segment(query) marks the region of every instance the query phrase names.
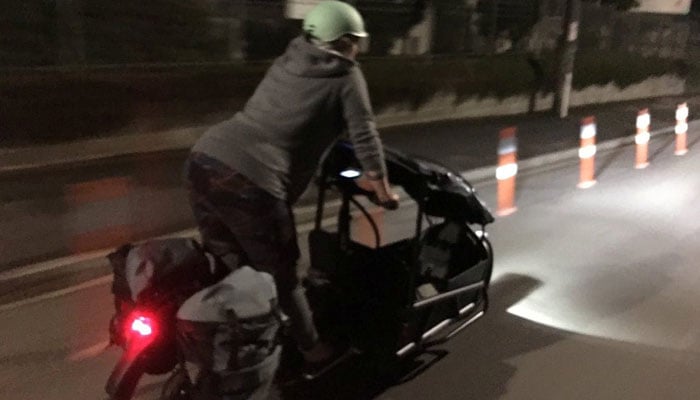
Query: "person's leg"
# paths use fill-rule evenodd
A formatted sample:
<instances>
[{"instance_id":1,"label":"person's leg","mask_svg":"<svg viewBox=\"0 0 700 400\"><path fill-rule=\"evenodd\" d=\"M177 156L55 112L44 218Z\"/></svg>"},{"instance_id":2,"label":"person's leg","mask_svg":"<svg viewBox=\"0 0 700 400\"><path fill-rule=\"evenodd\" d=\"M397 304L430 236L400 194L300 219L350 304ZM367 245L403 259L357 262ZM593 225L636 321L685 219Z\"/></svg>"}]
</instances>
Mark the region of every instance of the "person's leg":
<instances>
[{"instance_id":1,"label":"person's leg","mask_svg":"<svg viewBox=\"0 0 700 400\"><path fill-rule=\"evenodd\" d=\"M251 266L259 270L270 273L275 279L281 308L290 317L292 334L302 350L309 350L318 342L318 335L313 322L311 310L297 274L297 263L300 255L297 241L296 228L291 210L285 203L257 187L249 186L240 192L235 204L218 204L214 206L220 213L222 220L235 236Z\"/></svg>"},{"instance_id":2,"label":"person's leg","mask_svg":"<svg viewBox=\"0 0 700 400\"><path fill-rule=\"evenodd\" d=\"M187 177L191 203L206 247L218 256L233 252L242 257L241 262L249 263L254 268L270 273L275 279L281 309L290 316L292 334L302 350L320 351L314 349L318 341L318 334L314 325L311 310L297 275L296 267L299 256L295 223L291 207L255 185L242 175L221 163L202 155L193 155L189 163ZM325 357L325 352L320 352L319 358Z\"/></svg>"},{"instance_id":3,"label":"person's leg","mask_svg":"<svg viewBox=\"0 0 700 400\"><path fill-rule=\"evenodd\" d=\"M200 153L194 153L187 160L185 170L185 181L188 192L190 205L200 233L205 249L221 259L230 269L234 269L246 262L242 248L238 243L235 236L219 217L217 210L213 209L209 197L226 197L227 193L235 189L226 184L227 180L232 181L237 173L222 167L220 163ZM235 196L235 193L229 193L228 196Z\"/></svg>"}]
</instances>

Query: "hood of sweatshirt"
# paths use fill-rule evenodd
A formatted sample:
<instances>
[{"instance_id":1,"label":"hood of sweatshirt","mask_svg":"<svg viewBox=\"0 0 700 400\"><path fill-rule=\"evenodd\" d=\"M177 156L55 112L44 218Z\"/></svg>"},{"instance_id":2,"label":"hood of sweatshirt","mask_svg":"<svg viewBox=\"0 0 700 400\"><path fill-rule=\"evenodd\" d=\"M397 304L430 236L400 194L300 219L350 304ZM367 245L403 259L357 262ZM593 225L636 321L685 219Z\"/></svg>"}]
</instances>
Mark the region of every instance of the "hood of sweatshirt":
<instances>
[{"instance_id":1,"label":"hood of sweatshirt","mask_svg":"<svg viewBox=\"0 0 700 400\"><path fill-rule=\"evenodd\" d=\"M277 65L293 75L308 77L324 77L341 76L347 74L357 63L350 59L346 58L341 55L322 49L307 41L303 36L299 36L290 42L284 54L275 61Z\"/></svg>"}]
</instances>

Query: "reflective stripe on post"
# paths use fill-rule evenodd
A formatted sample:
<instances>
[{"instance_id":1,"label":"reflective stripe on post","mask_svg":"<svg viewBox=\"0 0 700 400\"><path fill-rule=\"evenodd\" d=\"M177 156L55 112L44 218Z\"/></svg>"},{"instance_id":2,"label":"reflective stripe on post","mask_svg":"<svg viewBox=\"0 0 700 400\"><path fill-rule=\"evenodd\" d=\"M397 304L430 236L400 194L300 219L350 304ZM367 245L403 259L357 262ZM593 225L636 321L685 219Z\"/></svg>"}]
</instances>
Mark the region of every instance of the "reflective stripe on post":
<instances>
[{"instance_id":1,"label":"reflective stripe on post","mask_svg":"<svg viewBox=\"0 0 700 400\"><path fill-rule=\"evenodd\" d=\"M688 125L687 120L689 113L687 103L683 103L678 106L676 113L676 125L675 129L676 137L676 146L674 154L679 156L683 155L687 153L687 139Z\"/></svg>"},{"instance_id":2,"label":"reflective stripe on post","mask_svg":"<svg viewBox=\"0 0 700 400\"><path fill-rule=\"evenodd\" d=\"M651 119L648 109L643 109L639 111L636 122L637 132L635 136L636 150L636 155L635 168L640 169L646 168L649 164L648 159L648 143L650 139L650 135L649 130Z\"/></svg>"},{"instance_id":3,"label":"reflective stripe on post","mask_svg":"<svg viewBox=\"0 0 700 400\"><path fill-rule=\"evenodd\" d=\"M498 208L496 214L499 216L505 216L511 214L516 211L515 202L515 189L516 177L518 169L517 164L517 150L516 127L509 127L502 130L499 135L498 158L498 166L496 170L496 177L498 181L497 196Z\"/></svg>"},{"instance_id":4,"label":"reflective stripe on post","mask_svg":"<svg viewBox=\"0 0 700 400\"><path fill-rule=\"evenodd\" d=\"M580 165L580 178L577 186L580 188L589 188L596 183L595 176L595 156L597 149L595 140L597 132L595 118L591 116L583 119L581 122L580 137L580 147L579 151Z\"/></svg>"}]
</instances>

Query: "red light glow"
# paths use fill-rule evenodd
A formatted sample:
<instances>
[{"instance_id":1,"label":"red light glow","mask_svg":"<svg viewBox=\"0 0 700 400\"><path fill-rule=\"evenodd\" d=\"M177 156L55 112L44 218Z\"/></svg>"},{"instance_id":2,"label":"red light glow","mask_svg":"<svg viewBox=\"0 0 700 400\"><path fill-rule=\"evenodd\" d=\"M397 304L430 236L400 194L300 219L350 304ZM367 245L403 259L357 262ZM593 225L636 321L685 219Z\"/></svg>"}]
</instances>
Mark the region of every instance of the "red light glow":
<instances>
[{"instance_id":1,"label":"red light glow","mask_svg":"<svg viewBox=\"0 0 700 400\"><path fill-rule=\"evenodd\" d=\"M131 325L131 330L137 333L142 336L150 336L153 332L151 321L148 317L139 316L134 319Z\"/></svg>"}]
</instances>

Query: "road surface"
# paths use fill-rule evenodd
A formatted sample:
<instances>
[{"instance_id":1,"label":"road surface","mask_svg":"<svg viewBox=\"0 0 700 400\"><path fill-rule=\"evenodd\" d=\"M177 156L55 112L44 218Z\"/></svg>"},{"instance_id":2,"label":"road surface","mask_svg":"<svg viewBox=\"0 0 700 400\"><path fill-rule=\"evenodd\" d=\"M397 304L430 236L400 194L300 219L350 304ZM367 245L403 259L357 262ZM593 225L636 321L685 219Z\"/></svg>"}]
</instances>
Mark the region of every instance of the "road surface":
<instances>
[{"instance_id":1,"label":"road surface","mask_svg":"<svg viewBox=\"0 0 700 400\"><path fill-rule=\"evenodd\" d=\"M0 175L0 248L2 252L0 271L54 258L113 247L123 242L143 239L192 227L193 221L183 188L182 165L188 151L184 150L125 156L57 168L44 169ZM559 120L542 114L467 121L447 121L382 129L382 139L388 145L401 150L430 157L463 171L495 164L499 128L509 125L518 125L519 158L523 159L547 153L578 147L579 120L582 116L596 115L598 122L598 142L634 134L634 124L638 108L649 107L652 112L652 129L673 127L676 103L684 100L677 98L662 98L609 105L598 105L572 110L571 119ZM700 108L700 97L688 99L691 113ZM89 153L90 149L76 148L79 153Z\"/></svg>"},{"instance_id":2,"label":"road surface","mask_svg":"<svg viewBox=\"0 0 700 400\"><path fill-rule=\"evenodd\" d=\"M696 312L700 299L700 246L700 150L692 135L690 152L684 157L674 157L671 137L651 141L651 166L642 170L634 169L634 150L631 146L598 155L598 184L587 190L577 189L578 169L575 159L519 174L515 214L498 219L489 229L496 256L493 286L491 290L492 308L483 319L423 359L435 361L414 378L368 396L384 400L514 400L518 399L559 400L683 400L700 398L700 315ZM113 349L106 350L106 325L112 310L108 283L104 280L56 297L0 307L0 397L4 400L89 400L105 398L102 387L118 352ZM385 227L388 240L411 234L413 209L407 205L385 216ZM487 204L495 205L495 182L484 182L477 187ZM139 399L156 399L158 381L141 387ZM333 398L361 398L357 386L333 392Z\"/></svg>"}]
</instances>

